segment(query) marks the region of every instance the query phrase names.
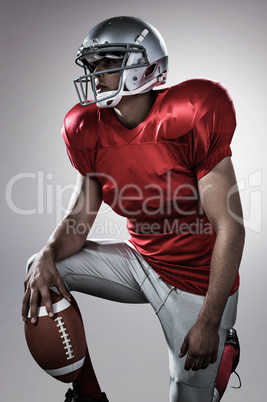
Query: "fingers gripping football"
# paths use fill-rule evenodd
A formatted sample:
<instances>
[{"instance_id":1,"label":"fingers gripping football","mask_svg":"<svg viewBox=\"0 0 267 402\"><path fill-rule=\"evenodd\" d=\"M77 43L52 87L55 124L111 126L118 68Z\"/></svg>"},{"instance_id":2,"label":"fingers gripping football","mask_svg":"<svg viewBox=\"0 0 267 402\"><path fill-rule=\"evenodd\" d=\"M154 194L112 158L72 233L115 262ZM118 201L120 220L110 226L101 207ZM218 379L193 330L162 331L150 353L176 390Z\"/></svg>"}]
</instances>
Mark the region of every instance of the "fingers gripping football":
<instances>
[{"instance_id":1,"label":"fingers gripping football","mask_svg":"<svg viewBox=\"0 0 267 402\"><path fill-rule=\"evenodd\" d=\"M26 317L28 316L28 310L30 309L31 322L36 324L37 318L37 311L39 298L41 297L45 307L49 316L52 317L54 313L49 289L53 287L57 288L60 294L70 302L70 297L60 276L53 261L48 261L50 260L40 258L37 256L33 262L24 284L25 288L25 292L23 300L22 311L23 320L26 321Z\"/></svg>"}]
</instances>

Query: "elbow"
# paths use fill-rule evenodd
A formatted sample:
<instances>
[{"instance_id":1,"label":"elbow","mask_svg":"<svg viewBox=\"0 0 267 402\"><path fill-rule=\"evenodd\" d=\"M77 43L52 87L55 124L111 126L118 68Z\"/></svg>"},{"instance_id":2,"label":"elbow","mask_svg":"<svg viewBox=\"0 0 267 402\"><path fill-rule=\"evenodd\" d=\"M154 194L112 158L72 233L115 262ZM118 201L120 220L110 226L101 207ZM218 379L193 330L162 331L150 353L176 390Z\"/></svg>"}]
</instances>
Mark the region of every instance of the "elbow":
<instances>
[{"instance_id":1,"label":"elbow","mask_svg":"<svg viewBox=\"0 0 267 402\"><path fill-rule=\"evenodd\" d=\"M242 239L243 244L245 243L246 233L245 227L243 223L242 224L240 229L240 233L239 237Z\"/></svg>"},{"instance_id":2,"label":"elbow","mask_svg":"<svg viewBox=\"0 0 267 402\"><path fill-rule=\"evenodd\" d=\"M228 232L228 238L233 248L240 250L241 254L242 254L245 242L245 229L243 225L238 225L238 227L232 228L233 229Z\"/></svg>"},{"instance_id":3,"label":"elbow","mask_svg":"<svg viewBox=\"0 0 267 402\"><path fill-rule=\"evenodd\" d=\"M246 234L245 227L243 223L243 221L232 220L227 222L223 224L218 226L216 232L217 232L217 236L222 236L226 238L233 244L237 245L241 248L243 248L245 241Z\"/></svg>"},{"instance_id":4,"label":"elbow","mask_svg":"<svg viewBox=\"0 0 267 402\"><path fill-rule=\"evenodd\" d=\"M233 220L231 225L233 233L235 234L235 237L242 246L243 244L244 246L246 233L245 228L243 218L238 218L240 219L235 219Z\"/></svg>"},{"instance_id":5,"label":"elbow","mask_svg":"<svg viewBox=\"0 0 267 402\"><path fill-rule=\"evenodd\" d=\"M245 244L246 232L244 225L245 224L242 224L242 229L241 227L239 237L242 247L242 251L243 249Z\"/></svg>"}]
</instances>

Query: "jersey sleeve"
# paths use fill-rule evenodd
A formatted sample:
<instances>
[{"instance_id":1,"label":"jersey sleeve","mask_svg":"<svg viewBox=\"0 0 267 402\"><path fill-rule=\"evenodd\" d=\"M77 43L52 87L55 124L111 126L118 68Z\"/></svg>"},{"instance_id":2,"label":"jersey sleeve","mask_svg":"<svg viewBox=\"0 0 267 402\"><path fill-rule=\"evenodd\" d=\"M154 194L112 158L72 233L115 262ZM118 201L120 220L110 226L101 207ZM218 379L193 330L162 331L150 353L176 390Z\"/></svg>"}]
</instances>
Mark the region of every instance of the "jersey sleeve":
<instances>
[{"instance_id":1,"label":"jersey sleeve","mask_svg":"<svg viewBox=\"0 0 267 402\"><path fill-rule=\"evenodd\" d=\"M191 153L193 169L198 181L210 171L223 159L228 156L232 155L230 145L236 126L236 118L233 103L228 93L224 87L217 83L214 83L201 104L197 112L193 126L193 137Z\"/></svg>"},{"instance_id":2,"label":"jersey sleeve","mask_svg":"<svg viewBox=\"0 0 267 402\"><path fill-rule=\"evenodd\" d=\"M61 127L61 133L66 146L67 153L71 163L78 172L83 175L89 174L94 172L93 159L96 137L95 129L96 125L94 121L94 114L90 113L85 114L80 105L76 105L66 116Z\"/></svg>"}]
</instances>

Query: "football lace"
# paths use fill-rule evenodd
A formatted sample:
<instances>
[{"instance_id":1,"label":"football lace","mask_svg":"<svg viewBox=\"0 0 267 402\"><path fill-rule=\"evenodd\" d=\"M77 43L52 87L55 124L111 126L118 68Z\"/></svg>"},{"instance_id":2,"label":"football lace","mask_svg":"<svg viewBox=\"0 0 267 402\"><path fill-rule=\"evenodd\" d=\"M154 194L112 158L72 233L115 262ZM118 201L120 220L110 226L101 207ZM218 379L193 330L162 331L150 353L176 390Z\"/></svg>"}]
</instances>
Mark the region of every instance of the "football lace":
<instances>
[{"instance_id":1,"label":"football lace","mask_svg":"<svg viewBox=\"0 0 267 402\"><path fill-rule=\"evenodd\" d=\"M67 360L73 359L74 357L73 349L69 338L69 334L67 333L67 329L65 328L63 319L62 317L58 317L54 320L57 322L57 326L59 329L59 333L61 334L61 338L63 339L62 343L63 343L66 355L67 355Z\"/></svg>"}]
</instances>

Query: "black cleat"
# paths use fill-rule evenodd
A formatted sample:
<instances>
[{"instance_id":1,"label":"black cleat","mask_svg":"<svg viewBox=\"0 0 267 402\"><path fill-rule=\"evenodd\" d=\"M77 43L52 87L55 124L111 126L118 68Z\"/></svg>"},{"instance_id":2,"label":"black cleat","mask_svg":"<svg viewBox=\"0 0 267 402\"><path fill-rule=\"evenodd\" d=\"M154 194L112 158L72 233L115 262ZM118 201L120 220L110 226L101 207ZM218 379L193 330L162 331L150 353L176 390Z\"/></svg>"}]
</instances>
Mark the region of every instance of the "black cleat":
<instances>
[{"instance_id":1,"label":"black cleat","mask_svg":"<svg viewBox=\"0 0 267 402\"><path fill-rule=\"evenodd\" d=\"M228 334L226 340L225 345L232 345L238 352L237 356L233 364L232 371L233 372L235 372L236 368L239 363L240 357L240 346L236 330L233 328L231 328L228 332Z\"/></svg>"},{"instance_id":2,"label":"black cleat","mask_svg":"<svg viewBox=\"0 0 267 402\"><path fill-rule=\"evenodd\" d=\"M239 363L240 357L240 346L239 341L236 330L233 328L231 328L228 332L228 334L226 340L225 345L230 345L234 347L238 352L238 353L234 362L233 361L232 373L235 373L238 378L239 382L239 386L237 387L231 387L237 389L241 388L241 379L237 372L235 371Z\"/></svg>"},{"instance_id":3,"label":"black cleat","mask_svg":"<svg viewBox=\"0 0 267 402\"><path fill-rule=\"evenodd\" d=\"M96 399L87 395L83 394L80 393L80 387L78 383L74 382L73 385L73 389L68 389L67 393L65 394L65 398L66 398L64 402L109 402L107 398L105 393L102 393L102 398L99 400Z\"/></svg>"}]
</instances>

